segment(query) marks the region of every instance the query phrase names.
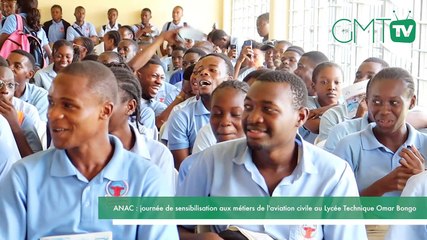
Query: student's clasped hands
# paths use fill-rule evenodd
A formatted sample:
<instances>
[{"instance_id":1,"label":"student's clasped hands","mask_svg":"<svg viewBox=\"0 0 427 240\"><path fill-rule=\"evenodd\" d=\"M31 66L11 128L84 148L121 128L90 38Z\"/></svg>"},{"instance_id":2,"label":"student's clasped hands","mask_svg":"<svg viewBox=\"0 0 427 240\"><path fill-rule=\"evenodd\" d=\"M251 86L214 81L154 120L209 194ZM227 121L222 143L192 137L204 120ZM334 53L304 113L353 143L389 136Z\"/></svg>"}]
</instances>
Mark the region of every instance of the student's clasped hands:
<instances>
[{"instance_id":1,"label":"student's clasped hands","mask_svg":"<svg viewBox=\"0 0 427 240\"><path fill-rule=\"evenodd\" d=\"M405 186L408 179L412 176L420 173L424 171L425 167L424 166L425 160L418 150L415 146L408 146L407 148L403 148L399 155L401 157L400 162L401 166L400 166L395 169L389 174L385 177L389 176L388 183L390 191L401 191Z\"/></svg>"}]
</instances>

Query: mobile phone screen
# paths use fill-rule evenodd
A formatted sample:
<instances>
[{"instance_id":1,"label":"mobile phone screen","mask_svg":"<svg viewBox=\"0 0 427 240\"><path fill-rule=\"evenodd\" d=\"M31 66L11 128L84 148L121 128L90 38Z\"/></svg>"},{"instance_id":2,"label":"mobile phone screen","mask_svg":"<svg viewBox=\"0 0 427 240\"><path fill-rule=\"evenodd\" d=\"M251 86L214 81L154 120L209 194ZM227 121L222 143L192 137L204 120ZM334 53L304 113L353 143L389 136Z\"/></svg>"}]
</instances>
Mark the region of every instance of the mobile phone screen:
<instances>
[{"instance_id":1,"label":"mobile phone screen","mask_svg":"<svg viewBox=\"0 0 427 240\"><path fill-rule=\"evenodd\" d=\"M252 41L251 40L247 40L245 41L244 42L244 46L251 46L252 48Z\"/></svg>"}]
</instances>

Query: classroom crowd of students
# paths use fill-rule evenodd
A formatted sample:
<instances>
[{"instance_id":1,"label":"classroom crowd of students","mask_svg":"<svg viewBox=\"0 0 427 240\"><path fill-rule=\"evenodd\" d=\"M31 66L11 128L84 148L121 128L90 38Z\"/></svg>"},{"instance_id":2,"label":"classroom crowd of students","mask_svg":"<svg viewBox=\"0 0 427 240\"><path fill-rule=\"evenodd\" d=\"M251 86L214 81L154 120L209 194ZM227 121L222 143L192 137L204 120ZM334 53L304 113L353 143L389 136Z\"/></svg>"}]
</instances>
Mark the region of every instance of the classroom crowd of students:
<instances>
[{"instance_id":1,"label":"classroom crowd of students","mask_svg":"<svg viewBox=\"0 0 427 240\"><path fill-rule=\"evenodd\" d=\"M150 23L151 9L142 8L140 24L119 25L117 8L108 9L108 24L101 26L98 34L94 25L85 20L85 9L81 5L75 8L75 21L71 24L62 19L62 8L58 4L51 7L52 20L41 24L37 0L2 0L3 18L0 39L0 48L17 27L17 15L21 16L41 40L49 66L36 70L34 55L22 50L13 50L6 59L0 58L0 200L0 239L37 239L48 236L111 231L115 239L244 239L240 232L229 231L226 225L211 226L211 232L197 232L195 226L153 225L113 225L111 221L98 219L98 196L251 196L255 197L298 196L328 197L335 196L425 196L427 192L427 176L424 171L427 152L427 135L421 132L427 128L427 113L416 105L414 78L407 70L393 66L379 58L371 57L363 61L355 74L354 83L368 81L366 91L355 112L351 114L342 98L343 69L320 51L309 51L284 40L268 41L269 13L259 15L256 24L262 43L229 35L221 29L213 29L202 42L187 38L181 43L176 36L180 28L192 26L182 20L183 8L176 5L172 10L172 21L166 22L160 30ZM267 235L274 239L368 239L365 225L310 225L309 232L306 225L237 225L242 229ZM391 226L385 239L427 239L426 226Z\"/></svg>"}]
</instances>

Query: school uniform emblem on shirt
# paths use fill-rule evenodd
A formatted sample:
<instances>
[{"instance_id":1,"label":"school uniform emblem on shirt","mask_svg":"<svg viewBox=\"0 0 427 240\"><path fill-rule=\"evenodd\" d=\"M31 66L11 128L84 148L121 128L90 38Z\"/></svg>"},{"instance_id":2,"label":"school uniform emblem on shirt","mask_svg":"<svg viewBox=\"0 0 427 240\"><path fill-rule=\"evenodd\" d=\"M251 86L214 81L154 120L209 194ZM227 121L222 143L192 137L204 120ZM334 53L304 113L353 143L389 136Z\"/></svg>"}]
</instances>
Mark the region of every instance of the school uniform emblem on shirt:
<instances>
[{"instance_id":1,"label":"school uniform emblem on shirt","mask_svg":"<svg viewBox=\"0 0 427 240\"><path fill-rule=\"evenodd\" d=\"M106 190L107 196L115 196L113 197L125 196L127 193L129 189L129 186L127 182L123 180L119 181L109 181L106 186Z\"/></svg>"},{"instance_id":2,"label":"school uniform emblem on shirt","mask_svg":"<svg viewBox=\"0 0 427 240\"><path fill-rule=\"evenodd\" d=\"M317 232L317 226L315 225L302 225L300 229L301 235L302 235L302 239L311 239L315 237Z\"/></svg>"}]
</instances>

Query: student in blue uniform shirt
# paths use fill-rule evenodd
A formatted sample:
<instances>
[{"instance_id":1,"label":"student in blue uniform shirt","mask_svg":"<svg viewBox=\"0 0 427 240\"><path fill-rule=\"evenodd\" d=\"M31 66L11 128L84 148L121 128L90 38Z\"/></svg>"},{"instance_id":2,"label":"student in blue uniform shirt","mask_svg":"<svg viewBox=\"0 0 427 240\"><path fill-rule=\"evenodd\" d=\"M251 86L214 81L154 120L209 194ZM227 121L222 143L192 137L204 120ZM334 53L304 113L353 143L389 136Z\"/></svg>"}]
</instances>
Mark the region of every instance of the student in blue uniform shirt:
<instances>
[{"instance_id":1,"label":"student in blue uniform shirt","mask_svg":"<svg viewBox=\"0 0 427 240\"><path fill-rule=\"evenodd\" d=\"M303 125L309 115L306 106L307 90L301 79L290 73L279 71L271 71L261 75L252 85L245 99L242 124L247 138L217 144L197 154L197 158L184 181L178 188L177 196L257 196L261 197L280 196L358 196L357 186L350 167L345 161L306 142L297 134L298 128ZM366 239L365 226L337 225L313 226L312 239L352 239L357 240ZM303 226L265 225L240 225L238 226L253 231L266 233L275 239L304 239ZM190 227L179 227L181 239L189 239L194 236ZM216 232L225 231L225 226L213 226Z\"/></svg>"},{"instance_id":2,"label":"student in blue uniform shirt","mask_svg":"<svg viewBox=\"0 0 427 240\"><path fill-rule=\"evenodd\" d=\"M22 157L30 155L43 149L37 130L36 119L32 119L31 115L17 109L14 105L13 101L16 85L13 72L7 66L0 66L0 82L1 80L0 89L0 114L7 119L8 124L12 130L15 141Z\"/></svg>"},{"instance_id":3,"label":"student in blue uniform shirt","mask_svg":"<svg viewBox=\"0 0 427 240\"><path fill-rule=\"evenodd\" d=\"M319 134L316 141L324 141L329 136L331 132L331 128L335 126L341 122L354 118L361 118L366 114L367 110L366 101L361 101L354 116L349 116L347 106L346 104L340 104L329 109L323 114L320 120L319 130ZM378 58L371 57L364 60L360 65L355 75L354 84L360 82L369 80L373 78L373 76L381 70L389 66L387 62L383 60Z\"/></svg>"},{"instance_id":4,"label":"student in blue uniform shirt","mask_svg":"<svg viewBox=\"0 0 427 240\"><path fill-rule=\"evenodd\" d=\"M49 89L53 80L56 76L59 71L67 66L73 62L74 52L73 43L67 41L62 39L57 41L53 45L53 63L44 68L37 71L34 76L34 84L47 90Z\"/></svg>"},{"instance_id":5,"label":"student in blue uniform shirt","mask_svg":"<svg viewBox=\"0 0 427 240\"><path fill-rule=\"evenodd\" d=\"M1 235L5 239L38 239L45 236L107 231L112 231L114 239L177 239L176 226L125 226L113 225L111 220L98 220L98 196L139 196L137 197L171 195L170 186L165 185L158 167L131 152L125 150L119 139L108 135L108 123L117 101L118 89L114 75L108 68L99 63L88 61L83 63L74 63L62 70L55 79L49 92L49 107L48 116L54 148L32 155L17 162L2 181L2 193L0 197L0 216L7 216L0 226Z\"/></svg>"},{"instance_id":6,"label":"student in blue uniform shirt","mask_svg":"<svg viewBox=\"0 0 427 240\"><path fill-rule=\"evenodd\" d=\"M196 71L197 75L196 77L199 83L199 91L200 99L195 102L190 103L179 111L172 113L169 119L170 122L168 128L168 146L174 156L176 170L179 169L180 164L186 157L190 155L197 133L200 129L203 126L209 122L210 113L211 95L214 89L224 81L232 78L234 70L230 61L224 54L209 54L199 60Z\"/></svg>"},{"instance_id":7,"label":"student in blue uniform shirt","mask_svg":"<svg viewBox=\"0 0 427 240\"><path fill-rule=\"evenodd\" d=\"M76 38L81 37L86 37L90 38L93 42L94 44L98 44L98 39L95 27L92 23L85 21L85 8L81 6L77 6L75 9L74 15L76 19L76 20L72 25L67 28L66 33L66 40L68 41L72 41Z\"/></svg>"},{"instance_id":8,"label":"student in blue uniform shirt","mask_svg":"<svg viewBox=\"0 0 427 240\"><path fill-rule=\"evenodd\" d=\"M118 10L115 8L110 8L107 13L108 22L106 25L102 25L100 30L99 33L99 38L103 38L104 34L110 31L118 31L121 26L121 24L117 22L118 15Z\"/></svg>"},{"instance_id":9,"label":"student in blue uniform shirt","mask_svg":"<svg viewBox=\"0 0 427 240\"><path fill-rule=\"evenodd\" d=\"M337 105L341 96L341 87L343 80L343 71L337 64L330 62L323 62L316 66L316 67L313 71L312 76L313 88L317 96L314 98L309 98L307 107L311 110L307 121L301 129L300 127L300 133L303 138L310 143L314 143L319 131L320 120L323 113L332 107Z\"/></svg>"},{"instance_id":10,"label":"student in blue uniform shirt","mask_svg":"<svg viewBox=\"0 0 427 240\"><path fill-rule=\"evenodd\" d=\"M427 225L395 225L391 226L385 238L385 240L418 239L427 239ZM405 187L402 192L401 197L427 197L427 172L423 172L410 178L407 182ZM419 211L423 211L418 209L417 209Z\"/></svg>"},{"instance_id":11,"label":"student in blue uniform shirt","mask_svg":"<svg viewBox=\"0 0 427 240\"><path fill-rule=\"evenodd\" d=\"M297 69L293 72L302 79L306 85L309 97L316 96L316 93L313 87L314 87L312 77L313 70L317 67L316 66L323 62L328 62L329 60L326 55L319 51L309 51L311 52L307 52L302 55L298 62Z\"/></svg>"},{"instance_id":12,"label":"student in blue uniform shirt","mask_svg":"<svg viewBox=\"0 0 427 240\"><path fill-rule=\"evenodd\" d=\"M22 50L13 50L7 59L9 66L12 70L15 76L15 82L18 84L15 90L15 97L19 98L24 101L29 103L36 107L39 113L41 119L46 122L47 120L48 99L47 98L48 92L44 89L33 84L30 84L29 81L34 75L35 73L34 69L35 63L34 57L29 53Z\"/></svg>"},{"instance_id":13,"label":"student in blue uniform shirt","mask_svg":"<svg viewBox=\"0 0 427 240\"><path fill-rule=\"evenodd\" d=\"M141 94L142 100L141 104L142 106L151 108L155 113L156 117L157 116L162 113L167 107L163 102L156 99L156 95L157 96L161 88L165 83L165 74L162 66L160 61L156 58L152 58L142 67L136 72L137 77L140 83L142 91Z\"/></svg>"},{"instance_id":14,"label":"student in blue uniform shirt","mask_svg":"<svg viewBox=\"0 0 427 240\"><path fill-rule=\"evenodd\" d=\"M130 116L137 117L136 122L139 122L138 117L140 113L139 110L141 91L141 86L131 70L123 67L113 66L109 68L111 69L117 80L119 88L119 100L110 120L109 127L109 132L119 138L123 144L124 148L141 156L158 166L162 171L162 176L167 182L168 186L172 186L174 194L176 184L177 172L174 167L173 156L166 146L159 142L144 134L140 134L139 129L145 127L138 124L134 127L129 124L128 120Z\"/></svg>"},{"instance_id":15,"label":"student in blue uniform shirt","mask_svg":"<svg viewBox=\"0 0 427 240\"><path fill-rule=\"evenodd\" d=\"M66 36L66 32L68 28L71 24L63 19L62 18L62 7L56 4L51 7L51 13L52 19L43 23L43 28L47 35L48 41L52 44L59 40L65 40Z\"/></svg>"},{"instance_id":16,"label":"student in blue uniform shirt","mask_svg":"<svg viewBox=\"0 0 427 240\"><path fill-rule=\"evenodd\" d=\"M367 112L363 117L349 120L340 123L331 128L323 148L330 152L334 152L336 146L340 140L349 135L356 132L364 130L368 125L370 123L374 121L371 117L370 118ZM426 119L425 113L421 111L412 109L408 114L407 121L412 126L419 131L423 132L427 128L423 123Z\"/></svg>"},{"instance_id":17,"label":"student in blue uniform shirt","mask_svg":"<svg viewBox=\"0 0 427 240\"><path fill-rule=\"evenodd\" d=\"M13 164L21 158L19 151L17 146L11 129L7 121L4 117L0 115L0 154L0 168L0 181L7 173Z\"/></svg>"},{"instance_id":18,"label":"student in blue uniform shirt","mask_svg":"<svg viewBox=\"0 0 427 240\"><path fill-rule=\"evenodd\" d=\"M415 106L416 98L414 94L415 88L413 78L406 70L399 68L385 68L375 75L368 85L367 90L367 97L368 111L375 123L370 124L365 130L350 135L344 138L338 143L334 153L349 163L354 172L361 196L399 196L409 177L425 170L423 156L427 156L427 136L419 132L406 122L408 111ZM417 168L408 167L406 163L414 158L421 163Z\"/></svg>"},{"instance_id":19,"label":"student in blue uniform shirt","mask_svg":"<svg viewBox=\"0 0 427 240\"><path fill-rule=\"evenodd\" d=\"M329 152L333 153L335 149L340 140L352 133L354 133L363 130L368 126L370 122L368 118L368 114L366 114L363 117L349 120L340 123L331 128L330 130L324 146L323 148Z\"/></svg>"},{"instance_id":20,"label":"student in blue uniform shirt","mask_svg":"<svg viewBox=\"0 0 427 240\"><path fill-rule=\"evenodd\" d=\"M243 102L250 85L244 82L233 80L229 80L222 83L216 88L212 94L211 108L212 110L209 123L202 127L198 133L192 150L192 154L202 151L207 148L221 142L228 141L245 137L241 121L243 110ZM184 160L179 169L179 182L183 181L195 159L190 156Z\"/></svg>"}]
</instances>

